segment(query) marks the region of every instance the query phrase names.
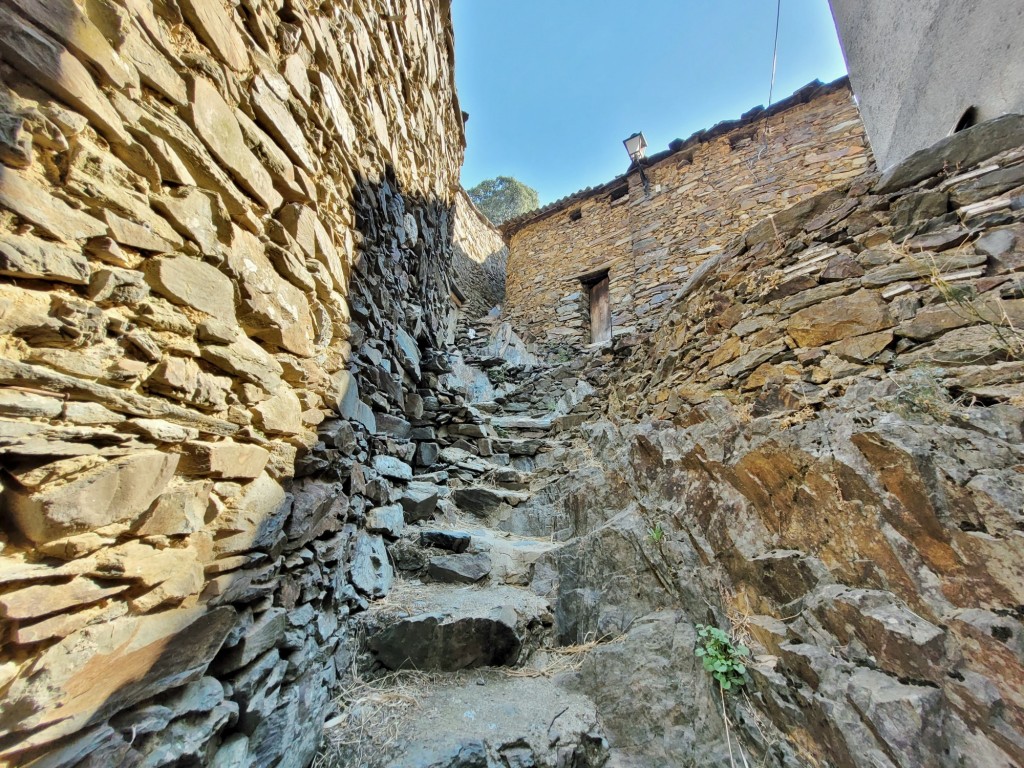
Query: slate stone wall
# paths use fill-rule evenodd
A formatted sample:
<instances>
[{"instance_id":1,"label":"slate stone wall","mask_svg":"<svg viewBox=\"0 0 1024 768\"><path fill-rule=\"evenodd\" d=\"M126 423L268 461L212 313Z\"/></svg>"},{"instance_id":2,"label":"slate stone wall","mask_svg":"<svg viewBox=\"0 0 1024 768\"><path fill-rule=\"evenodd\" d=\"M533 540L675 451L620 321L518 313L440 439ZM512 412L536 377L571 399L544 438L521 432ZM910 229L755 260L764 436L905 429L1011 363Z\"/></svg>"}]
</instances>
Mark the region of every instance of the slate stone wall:
<instances>
[{"instance_id":1,"label":"slate stone wall","mask_svg":"<svg viewBox=\"0 0 1024 768\"><path fill-rule=\"evenodd\" d=\"M590 342L586 290L580 278L599 270L608 270L614 337L646 332L657 326L673 295L703 261L721 252L731 239L758 220L870 170L872 163L863 128L846 79L827 86L813 84L773 107L768 114L752 112L740 120L699 133L644 165L650 188L646 190L636 169L592 191L585 191L536 214L529 214L502 227L510 243L506 314L522 335L532 341L578 345Z\"/></svg>"},{"instance_id":2,"label":"slate stone wall","mask_svg":"<svg viewBox=\"0 0 1024 768\"><path fill-rule=\"evenodd\" d=\"M777 765L894 766L1020 765L1024 759L1024 630L1019 607L1024 599L1022 522L1024 439L1024 119L1010 115L950 137L880 177L874 174L816 196L752 227L696 274L647 344L614 350L621 358L597 399L606 400L609 421L585 424L597 471L550 492L566 500L560 519L591 536L557 563L568 585L555 612L572 618L570 643L628 615L642 599L667 588L692 620L718 623L749 643L753 653L747 695L785 738L771 742L735 696L729 712L755 755ZM649 722L649 689L630 703L597 659L583 673L596 698L614 697L620 718L609 722L609 737L634 745L635 722ZM637 549L620 531L631 523L639 533L661 525L664 540L644 546L652 571L618 592L607 573L620 573ZM672 673L684 676L696 669L687 651ZM577 613L578 592L587 593L594 616ZM678 765L693 746L675 742ZM629 656L630 669L645 669L643 658ZM655 733L670 733L667 716ZM589 559L599 552L604 571Z\"/></svg>"},{"instance_id":3,"label":"slate stone wall","mask_svg":"<svg viewBox=\"0 0 1024 768\"><path fill-rule=\"evenodd\" d=\"M436 352L450 324L453 213L464 141L453 79L453 51L448 5L420 0L362 0L313 7L297 0L48 2L15 0L0 7L0 444L3 532L0 538L0 764L24 765L43 754L53 766L305 766L316 749L332 689L350 666L345 615L387 592L391 576L381 537L363 524L369 510L400 498L415 451L410 422L429 419L439 409Z\"/></svg>"},{"instance_id":4,"label":"slate stone wall","mask_svg":"<svg viewBox=\"0 0 1024 768\"><path fill-rule=\"evenodd\" d=\"M477 208L464 191L460 189L455 208L455 255L454 268L456 285L462 296L463 313L470 317L477 317L504 303L508 250L501 234Z\"/></svg>"}]
</instances>

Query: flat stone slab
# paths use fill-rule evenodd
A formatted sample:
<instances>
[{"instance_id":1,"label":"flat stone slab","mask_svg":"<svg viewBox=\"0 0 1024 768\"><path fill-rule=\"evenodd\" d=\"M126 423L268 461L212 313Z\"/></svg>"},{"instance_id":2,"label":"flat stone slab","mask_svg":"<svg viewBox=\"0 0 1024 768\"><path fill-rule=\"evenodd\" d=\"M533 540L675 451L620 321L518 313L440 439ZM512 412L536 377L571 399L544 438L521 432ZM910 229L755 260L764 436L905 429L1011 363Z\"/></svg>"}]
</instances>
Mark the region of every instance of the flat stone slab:
<instances>
[{"instance_id":1,"label":"flat stone slab","mask_svg":"<svg viewBox=\"0 0 1024 768\"><path fill-rule=\"evenodd\" d=\"M482 553L464 553L438 556L431 558L427 567L427 574L430 579L443 583L458 583L469 584L479 582L491 572L492 566L490 557Z\"/></svg>"},{"instance_id":2,"label":"flat stone slab","mask_svg":"<svg viewBox=\"0 0 1024 768\"><path fill-rule=\"evenodd\" d=\"M509 666L517 663L535 628L551 622L548 601L526 590L503 585L480 587L454 587L443 584L406 584L399 585L387 606L373 606L365 616L369 637L367 645L382 665L389 669L415 669L429 671L448 671L489 666Z\"/></svg>"},{"instance_id":3,"label":"flat stone slab","mask_svg":"<svg viewBox=\"0 0 1024 768\"><path fill-rule=\"evenodd\" d=\"M471 542L471 535L462 531L432 530L425 530L420 533L419 542L421 546L442 549L458 554L466 551Z\"/></svg>"},{"instance_id":4,"label":"flat stone slab","mask_svg":"<svg viewBox=\"0 0 1024 768\"><path fill-rule=\"evenodd\" d=\"M503 504L517 506L530 498L530 494L501 489L474 486L472 487L456 489L453 495L455 504L461 509L477 516L484 516L496 510Z\"/></svg>"},{"instance_id":5,"label":"flat stone slab","mask_svg":"<svg viewBox=\"0 0 1024 768\"><path fill-rule=\"evenodd\" d=\"M512 415L512 416L491 417L491 426L502 429L532 430L539 431L546 431L550 429L554 420L554 416L539 417L538 418Z\"/></svg>"},{"instance_id":6,"label":"flat stone slab","mask_svg":"<svg viewBox=\"0 0 1024 768\"><path fill-rule=\"evenodd\" d=\"M542 678L515 678L496 671L482 671L469 675L460 675L449 681L402 689L412 703L397 718L399 738L390 744L375 744L358 757L337 746L343 764L364 764L371 768L484 768L567 766L594 768L607 764L608 746L593 703L586 696L564 689L557 680ZM327 728L325 744L348 741L344 732ZM350 722L348 728L358 728L362 723Z\"/></svg>"}]
</instances>

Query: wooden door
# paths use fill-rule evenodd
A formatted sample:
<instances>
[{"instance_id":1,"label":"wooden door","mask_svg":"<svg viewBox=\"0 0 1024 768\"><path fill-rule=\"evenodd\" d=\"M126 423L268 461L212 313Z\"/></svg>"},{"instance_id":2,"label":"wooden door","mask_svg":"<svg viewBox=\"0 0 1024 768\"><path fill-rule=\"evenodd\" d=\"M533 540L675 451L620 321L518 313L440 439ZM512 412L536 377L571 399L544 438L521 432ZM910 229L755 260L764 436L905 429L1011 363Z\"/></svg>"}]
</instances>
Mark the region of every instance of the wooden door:
<instances>
[{"instance_id":1,"label":"wooden door","mask_svg":"<svg viewBox=\"0 0 1024 768\"><path fill-rule=\"evenodd\" d=\"M609 278L606 274L602 279L590 286L590 305L591 343L605 343L610 341L612 336L612 327L609 294Z\"/></svg>"}]
</instances>

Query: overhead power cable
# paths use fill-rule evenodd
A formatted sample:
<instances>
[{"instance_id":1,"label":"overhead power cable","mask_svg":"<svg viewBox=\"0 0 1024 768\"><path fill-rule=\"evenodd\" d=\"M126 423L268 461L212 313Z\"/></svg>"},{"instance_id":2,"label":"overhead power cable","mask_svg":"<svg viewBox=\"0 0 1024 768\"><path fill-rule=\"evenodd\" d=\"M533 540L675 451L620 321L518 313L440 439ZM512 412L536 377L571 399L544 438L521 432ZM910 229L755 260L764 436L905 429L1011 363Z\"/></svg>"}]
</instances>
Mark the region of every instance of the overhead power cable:
<instances>
[{"instance_id":1,"label":"overhead power cable","mask_svg":"<svg viewBox=\"0 0 1024 768\"><path fill-rule=\"evenodd\" d=\"M782 0L777 0L777 5L774 35L773 52L770 84L768 100L765 110L764 123L762 133L762 144L757 153L756 162L760 162L761 158L768 147L769 126L768 128L769 111L773 100L777 68L777 63Z\"/></svg>"}]
</instances>

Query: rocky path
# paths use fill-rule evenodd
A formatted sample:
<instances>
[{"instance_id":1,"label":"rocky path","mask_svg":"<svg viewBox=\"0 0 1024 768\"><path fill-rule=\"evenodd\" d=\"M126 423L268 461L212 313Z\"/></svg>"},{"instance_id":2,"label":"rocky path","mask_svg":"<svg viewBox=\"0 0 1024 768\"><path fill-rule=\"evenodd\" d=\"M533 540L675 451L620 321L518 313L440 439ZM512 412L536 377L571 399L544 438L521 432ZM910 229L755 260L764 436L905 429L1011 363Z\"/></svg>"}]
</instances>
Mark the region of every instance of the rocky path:
<instances>
[{"instance_id":1,"label":"rocky path","mask_svg":"<svg viewBox=\"0 0 1024 768\"><path fill-rule=\"evenodd\" d=\"M552 605L531 588L537 562L567 543L557 540L544 490L567 471L560 461L571 438L561 428L569 412L594 391L585 381L564 374L566 367L505 366L494 401L477 401L446 426L449 444L440 450L435 464L408 484L406 492L417 483L436 488L439 499L433 515L407 524L411 502L392 521L381 521L377 528L392 537L387 551L398 574L387 595L359 616L358 678L362 684L340 716L328 724L322 764L435 768L542 767L588 768L608 764L608 747L593 700L568 688L558 672L573 666L574 649L558 645ZM480 352L469 355L475 378L484 367L508 362Z\"/></svg>"}]
</instances>

